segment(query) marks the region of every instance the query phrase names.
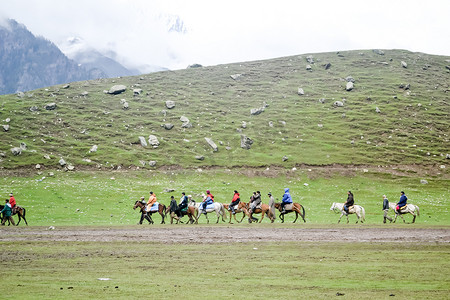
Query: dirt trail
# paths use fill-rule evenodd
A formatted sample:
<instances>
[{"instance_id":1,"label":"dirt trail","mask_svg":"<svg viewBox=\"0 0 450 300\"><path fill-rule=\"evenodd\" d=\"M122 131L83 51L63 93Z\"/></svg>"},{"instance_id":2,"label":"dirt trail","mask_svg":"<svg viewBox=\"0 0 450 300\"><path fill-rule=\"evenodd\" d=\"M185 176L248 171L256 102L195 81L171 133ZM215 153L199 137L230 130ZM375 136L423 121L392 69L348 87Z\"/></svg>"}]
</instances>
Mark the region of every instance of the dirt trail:
<instances>
[{"instance_id":1,"label":"dirt trail","mask_svg":"<svg viewBox=\"0 0 450 300\"><path fill-rule=\"evenodd\" d=\"M276 228L218 226L174 226L153 227L149 226L130 228L100 227L96 228L71 227L65 228L64 227L52 229L42 227L24 228L0 228L0 242L7 241L69 241L108 242L113 241L134 242L141 241L163 243L215 243L285 241L324 242L402 242L425 243L450 243L450 229L444 228L398 228L392 227L364 228Z\"/></svg>"}]
</instances>

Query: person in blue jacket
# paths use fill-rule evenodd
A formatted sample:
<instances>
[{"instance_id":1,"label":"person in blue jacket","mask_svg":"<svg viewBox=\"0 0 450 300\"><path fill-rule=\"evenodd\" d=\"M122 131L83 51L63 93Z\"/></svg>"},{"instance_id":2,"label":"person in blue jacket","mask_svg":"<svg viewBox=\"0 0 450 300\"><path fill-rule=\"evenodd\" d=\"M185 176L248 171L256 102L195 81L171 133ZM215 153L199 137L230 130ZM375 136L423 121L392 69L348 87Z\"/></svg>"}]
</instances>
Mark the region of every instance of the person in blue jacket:
<instances>
[{"instance_id":1,"label":"person in blue jacket","mask_svg":"<svg viewBox=\"0 0 450 300\"><path fill-rule=\"evenodd\" d=\"M285 188L285 192L282 199L281 207L282 211L281 212L282 214L286 213L285 209L285 205L290 204L293 202L289 191L289 188Z\"/></svg>"},{"instance_id":2,"label":"person in blue jacket","mask_svg":"<svg viewBox=\"0 0 450 300\"><path fill-rule=\"evenodd\" d=\"M397 205L396 209L399 214L400 209L405 206L407 205L407 198L404 192L405 191L401 191L400 201L397 204Z\"/></svg>"}]
</instances>

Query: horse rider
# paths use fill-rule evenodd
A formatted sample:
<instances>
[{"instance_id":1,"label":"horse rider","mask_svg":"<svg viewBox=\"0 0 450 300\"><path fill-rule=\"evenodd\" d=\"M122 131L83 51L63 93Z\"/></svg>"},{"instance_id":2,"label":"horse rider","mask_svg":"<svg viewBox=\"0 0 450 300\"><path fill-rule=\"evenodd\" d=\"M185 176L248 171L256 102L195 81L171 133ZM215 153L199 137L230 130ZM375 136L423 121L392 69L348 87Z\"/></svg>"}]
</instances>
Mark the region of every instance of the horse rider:
<instances>
[{"instance_id":1,"label":"horse rider","mask_svg":"<svg viewBox=\"0 0 450 300\"><path fill-rule=\"evenodd\" d=\"M348 197L345 203L344 204L343 209L348 215L349 211L349 208L354 205L354 197L352 192L350 191L348 191Z\"/></svg>"},{"instance_id":2,"label":"horse rider","mask_svg":"<svg viewBox=\"0 0 450 300\"><path fill-rule=\"evenodd\" d=\"M268 193L269 201L269 205L270 211L275 218L275 201L271 193L271 192Z\"/></svg>"},{"instance_id":3,"label":"horse rider","mask_svg":"<svg viewBox=\"0 0 450 300\"><path fill-rule=\"evenodd\" d=\"M182 197L180 198L180 202L178 206L178 210L177 213L178 217L182 217L183 213L183 211L186 211L188 206L188 196L185 195L185 192L182 192Z\"/></svg>"},{"instance_id":4,"label":"horse rider","mask_svg":"<svg viewBox=\"0 0 450 300\"><path fill-rule=\"evenodd\" d=\"M206 211L207 204L208 205L214 203L214 197L210 192L208 189L206 192L206 196L204 196L204 199L202 205L202 209L204 214L208 213Z\"/></svg>"},{"instance_id":5,"label":"horse rider","mask_svg":"<svg viewBox=\"0 0 450 300\"><path fill-rule=\"evenodd\" d=\"M232 201L229 206L229 210L233 211L232 212L232 214L235 214L235 210L237 207L240 201L240 195L237 190L234 190L234 195Z\"/></svg>"},{"instance_id":6,"label":"horse rider","mask_svg":"<svg viewBox=\"0 0 450 300\"><path fill-rule=\"evenodd\" d=\"M16 201L14 197L12 191L9 196L10 196L9 203L11 205L12 213L14 216L16 209Z\"/></svg>"},{"instance_id":7,"label":"horse rider","mask_svg":"<svg viewBox=\"0 0 450 300\"><path fill-rule=\"evenodd\" d=\"M281 207L281 212L282 214L286 213L285 206L285 205L293 203L292 198L290 194L289 188L285 188L285 192L282 198Z\"/></svg>"},{"instance_id":8,"label":"horse rider","mask_svg":"<svg viewBox=\"0 0 450 300\"><path fill-rule=\"evenodd\" d=\"M156 195L151 191L150 190L150 195L149 199L147 203L147 209L146 211L148 212L152 206L152 205L156 203L157 201Z\"/></svg>"},{"instance_id":9,"label":"horse rider","mask_svg":"<svg viewBox=\"0 0 450 300\"><path fill-rule=\"evenodd\" d=\"M252 202L251 200L249 212L252 213L260 204L261 206L261 196L260 191L256 191L258 192L254 192Z\"/></svg>"},{"instance_id":10,"label":"horse rider","mask_svg":"<svg viewBox=\"0 0 450 300\"><path fill-rule=\"evenodd\" d=\"M4 226L6 221L9 220L14 226L15 224L14 220L12 217L12 209L8 199L5 200L6 203L4 207L0 212L0 214L4 214L4 217L1 223L2 226Z\"/></svg>"},{"instance_id":11,"label":"horse rider","mask_svg":"<svg viewBox=\"0 0 450 300\"><path fill-rule=\"evenodd\" d=\"M386 223L386 219L388 219L391 223L393 220L392 218L388 216L389 206L389 202L387 197L385 196L387 195L383 195L383 210L382 208L383 212L384 210L383 223Z\"/></svg>"},{"instance_id":12,"label":"horse rider","mask_svg":"<svg viewBox=\"0 0 450 300\"><path fill-rule=\"evenodd\" d=\"M407 200L408 200L404 192L405 191L401 191L401 194L399 202L397 203L396 210L397 213L400 213L400 211L403 207L407 205Z\"/></svg>"}]
</instances>

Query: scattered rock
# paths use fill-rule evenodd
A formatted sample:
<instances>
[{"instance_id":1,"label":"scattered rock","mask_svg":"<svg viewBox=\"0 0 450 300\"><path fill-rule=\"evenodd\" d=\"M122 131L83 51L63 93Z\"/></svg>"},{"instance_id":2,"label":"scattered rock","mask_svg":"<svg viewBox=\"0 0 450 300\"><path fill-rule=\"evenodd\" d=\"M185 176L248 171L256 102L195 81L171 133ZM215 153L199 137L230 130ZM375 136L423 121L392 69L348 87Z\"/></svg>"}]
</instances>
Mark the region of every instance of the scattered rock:
<instances>
[{"instance_id":1,"label":"scattered rock","mask_svg":"<svg viewBox=\"0 0 450 300\"><path fill-rule=\"evenodd\" d=\"M124 85L113 85L115 86L111 87L109 91L106 92L109 94L114 94L112 95L120 94L126 91L126 86Z\"/></svg>"},{"instance_id":2,"label":"scattered rock","mask_svg":"<svg viewBox=\"0 0 450 300\"><path fill-rule=\"evenodd\" d=\"M67 171L72 171L76 168L72 165L69 165L65 168L67 168Z\"/></svg>"},{"instance_id":3,"label":"scattered rock","mask_svg":"<svg viewBox=\"0 0 450 300\"><path fill-rule=\"evenodd\" d=\"M261 107L259 108L255 108L251 109L250 113L252 114L250 115L258 115L262 113L263 111L264 113L265 107Z\"/></svg>"},{"instance_id":4,"label":"scattered rock","mask_svg":"<svg viewBox=\"0 0 450 300\"><path fill-rule=\"evenodd\" d=\"M187 67L188 69L195 68L200 68L204 67L200 64L197 63L190 65Z\"/></svg>"},{"instance_id":5,"label":"scattered rock","mask_svg":"<svg viewBox=\"0 0 450 300\"><path fill-rule=\"evenodd\" d=\"M205 157L201 155L197 155L199 156L195 156L195 159L202 161L206 158Z\"/></svg>"},{"instance_id":6,"label":"scattered rock","mask_svg":"<svg viewBox=\"0 0 450 300\"><path fill-rule=\"evenodd\" d=\"M23 142L20 143L20 148L23 150L27 150L27 144Z\"/></svg>"},{"instance_id":7,"label":"scattered rock","mask_svg":"<svg viewBox=\"0 0 450 300\"><path fill-rule=\"evenodd\" d=\"M318 124L319 129L320 128L323 128L323 124Z\"/></svg>"},{"instance_id":8,"label":"scattered rock","mask_svg":"<svg viewBox=\"0 0 450 300\"><path fill-rule=\"evenodd\" d=\"M151 160L153 161L149 161L149 166L151 167L155 167L157 163L158 162Z\"/></svg>"},{"instance_id":9,"label":"scattered rock","mask_svg":"<svg viewBox=\"0 0 450 300\"><path fill-rule=\"evenodd\" d=\"M14 156L17 156L21 154L22 153L22 149L19 147L13 147L15 148L11 148L11 151Z\"/></svg>"},{"instance_id":10,"label":"scattered rock","mask_svg":"<svg viewBox=\"0 0 450 300\"><path fill-rule=\"evenodd\" d=\"M2 125L4 131L7 132L9 131L10 127L10 125Z\"/></svg>"},{"instance_id":11,"label":"scattered rock","mask_svg":"<svg viewBox=\"0 0 450 300\"><path fill-rule=\"evenodd\" d=\"M32 112L40 111L39 110L39 108L37 106L33 106L28 109Z\"/></svg>"},{"instance_id":12,"label":"scattered rock","mask_svg":"<svg viewBox=\"0 0 450 300\"><path fill-rule=\"evenodd\" d=\"M352 76L348 76L344 79L348 82L350 82L354 83L355 81L355 80Z\"/></svg>"},{"instance_id":13,"label":"scattered rock","mask_svg":"<svg viewBox=\"0 0 450 300\"><path fill-rule=\"evenodd\" d=\"M191 128L193 126L192 123L186 122L188 123L184 123L180 126L183 128Z\"/></svg>"},{"instance_id":14,"label":"scattered rock","mask_svg":"<svg viewBox=\"0 0 450 300\"><path fill-rule=\"evenodd\" d=\"M282 161L284 162L288 160L288 157L286 155L282 157Z\"/></svg>"},{"instance_id":15,"label":"scattered rock","mask_svg":"<svg viewBox=\"0 0 450 300\"><path fill-rule=\"evenodd\" d=\"M16 93L17 97L22 98L26 95L22 92L20 91Z\"/></svg>"},{"instance_id":16,"label":"scattered rock","mask_svg":"<svg viewBox=\"0 0 450 300\"><path fill-rule=\"evenodd\" d=\"M141 94L143 90L139 88L137 89L133 89L133 92L134 96L137 96Z\"/></svg>"},{"instance_id":17,"label":"scattered rock","mask_svg":"<svg viewBox=\"0 0 450 300\"><path fill-rule=\"evenodd\" d=\"M54 172L49 172L48 175L50 177L54 177Z\"/></svg>"},{"instance_id":18,"label":"scattered rock","mask_svg":"<svg viewBox=\"0 0 450 300\"><path fill-rule=\"evenodd\" d=\"M244 130L245 129L247 128L247 123L244 121L242 121L241 126Z\"/></svg>"},{"instance_id":19,"label":"scattered rock","mask_svg":"<svg viewBox=\"0 0 450 300\"><path fill-rule=\"evenodd\" d=\"M215 152L219 151L218 150L218 146L214 143L212 139L205 137L205 140L213 150Z\"/></svg>"},{"instance_id":20,"label":"scattered rock","mask_svg":"<svg viewBox=\"0 0 450 300\"><path fill-rule=\"evenodd\" d=\"M157 148L160 144L159 141L157 137L153 135L149 135L149 141L148 139L149 146L150 144L153 148Z\"/></svg>"},{"instance_id":21,"label":"scattered rock","mask_svg":"<svg viewBox=\"0 0 450 300\"><path fill-rule=\"evenodd\" d=\"M279 122L281 125L286 126L286 122L284 121L279 121Z\"/></svg>"},{"instance_id":22,"label":"scattered rock","mask_svg":"<svg viewBox=\"0 0 450 300\"><path fill-rule=\"evenodd\" d=\"M39 170L40 168L41 170L41 165L40 164L36 164L35 169Z\"/></svg>"},{"instance_id":23,"label":"scattered rock","mask_svg":"<svg viewBox=\"0 0 450 300\"><path fill-rule=\"evenodd\" d=\"M68 164L66 162L62 157L59 161L60 166L64 167L64 166Z\"/></svg>"},{"instance_id":24,"label":"scattered rock","mask_svg":"<svg viewBox=\"0 0 450 300\"><path fill-rule=\"evenodd\" d=\"M46 153L43 157L45 157L43 158L48 160L52 158L47 154Z\"/></svg>"},{"instance_id":25,"label":"scattered rock","mask_svg":"<svg viewBox=\"0 0 450 300\"><path fill-rule=\"evenodd\" d=\"M43 107L47 110L52 110L56 109L57 106L56 103L49 103L47 104Z\"/></svg>"},{"instance_id":26,"label":"scattered rock","mask_svg":"<svg viewBox=\"0 0 450 300\"><path fill-rule=\"evenodd\" d=\"M62 88L63 89L68 89L70 86L70 84L65 84L67 85L63 85Z\"/></svg>"},{"instance_id":27,"label":"scattered rock","mask_svg":"<svg viewBox=\"0 0 450 300\"><path fill-rule=\"evenodd\" d=\"M428 181L423 179L419 181L421 182L419 183L424 184L428 184Z\"/></svg>"},{"instance_id":28,"label":"scattered rock","mask_svg":"<svg viewBox=\"0 0 450 300\"><path fill-rule=\"evenodd\" d=\"M97 152L98 148L98 146L97 145L93 145L89 151L89 153L96 152Z\"/></svg>"},{"instance_id":29,"label":"scattered rock","mask_svg":"<svg viewBox=\"0 0 450 300\"><path fill-rule=\"evenodd\" d=\"M167 100L166 103L165 102L167 108L169 109L173 109L175 106L175 101L169 100Z\"/></svg>"},{"instance_id":30,"label":"scattered rock","mask_svg":"<svg viewBox=\"0 0 450 300\"><path fill-rule=\"evenodd\" d=\"M446 154L446 159L450 159L450 154Z\"/></svg>"},{"instance_id":31,"label":"scattered rock","mask_svg":"<svg viewBox=\"0 0 450 300\"><path fill-rule=\"evenodd\" d=\"M332 63L328 63L324 65L325 69L326 70L330 69L332 65L330 64Z\"/></svg>"},{"instance_id":32,"label":"scattered rock","mask_svg":"<svg viewBox=\"0 0 450 300\"><path fill-rule=\"evenodd\" d=\"M377 106L375 111L378 113L381 113L380 109L379 109Z\"/></svg>"},{"instance_id":33,"label":"scattered rock","mask_svg":"<svg viewBox=\"0 0 450 300\"><path fill-rule=\"evenodd\" d=\"M190 122L188 118L184 116L181 116L180 119L181 122L185 123L189 123Z\"/></svg>"},{"instance_id":34,"label":"scattered rock","mask_svg":"<svg viewBox=\"0 0 450 300\"><path fill-rule=\"evenodd\" d=\"M314 59L312 55L310 55L306 57L306 61L310 64L314 64Z\"/></svg>"},{"instance_id":35,"label":"scattered rock","mask_svg":"<svg viewBox=\"0 0 450 300\"><path fill-rule=\"evenodd\" d=\"M84 97L87 97L89 94L89 92L87 91L83 91L80 95Z\"/></svg>"},{"instance_id":36,"label":"scattered rock","mask_svg":"<svg viewBox=\"0 0 450 300\"><path fill-rule=\"evenodd\" d=\"M338 107L343 107L344 105L345 104L341 101L335 101L333 104L333 106Z\"/></svg>"},{"instance_id":37,"label":"scattered rock","mask_svg":"<svg viewBox=\"0 0 450 300\"><path fill-rule=\"evenodd\" d=\"M401 61L401 64L403 68L407 68L407 63L405 61Z\"/></svg>"},{"instance_id":38,"label":"scattered rock","mask_svg":"<svg viewBox=\"0 0 450 300\"><path fill-rule=\"evenodd\" d=\"M163 192L168 193L174 192L176 190L172 188L166 188L168 189L164 189Z\"/></svg>"},{"instance_id":39,"label":"scattered rock","mask_svg":"<svg viewBox=\"0 0 450 300\"><path fill-rule=\"evenodd\" d=\"M248 150L250 149L252 144L253 144L253 140L250 138L244 135L241 135L241 148Z\"/></svg>"},{"instance_id":40,"label":"scattered rock","mask_svg":"<svg viewBox=\"0 0 450 300\"><path fill-rule=\"evenodd\" d=\"M126 110L129 108L129 103L125 101L123 104L123 109Z\"/></svg>"},{"instance_id":41,"label":"scattered rock","mask_svg":"<svg viewBox=\"0 0 450 300\"><path fill-rule=\"evenodd\" d=\"M372 50L375 54L382 55L386 54L384 52L384 51L377 49L373 49L375 50Z\"/></svg>"},{"instance_id":42,"label":"scattered rock","mask_svg":"<svg viewBox=\"0 0 450 300\"><path fill-rule=\"evenodd\" d=\"M139 136L139 141L142 147L147 147L148 145L146 141L145 137L141 136Z\"/></svg>"},{"instance_id":43,"label":"scattered rock","mask_svg":"<svg viewBox=\"0 0 450 300\"><path fill-rule=\"evenodd\" d=\"M311 65L307 64L309 65L306 65L306 70L308 71L312 71L312 69Z\"/></svg>"},{"instance_id":44,"label":"scattered rock","mask_svg":"<svg viewBox=\"0 0 450 300\"><path fill-rule=\"evenodd\" d=\"M347 82L346 87L346 91L351 91L354 87L354 86L353 82Z\"/></svg>"},{"instance_id":45,"label":"scattered rock","mask_svg":"<svg viewBox=\"0 0 450 300\"><path fill-rule=\"evenodd\" d=\"M5 121L7 123L9 123L11 121L10 118L6 118Z\"/></svg>"},{"instance_id":46,"label":"scattered rock","mask_svg":"<svg viewBox=\"0 0 450 300\"><path fill-rule=\"evenodd\" d=\"M240 80L240 79L242 76L242 74L233 74L235 75L230 75L230 77L234 80Z\"/></svg>"},{"instance_id":47,"label":"scattered rock","mask_svg":"<svg viewBox=\"0 0 450 300\"><path fill-rule=\"evenodd\" d=\"M268 125L270 126L268 127L273 127L274 126L272 121L269 121Z\"/></svg>"},{"instance_id":48,"label":"scattered rock","mask_svg":"<svg viewBox=\"0 0 450 300\"><path fill-rule=\"evenodd\" d=\"M298 95L304 95L305 93L302 87L301 89L299 86L298 91Z\"/></svg>"},{"instance_id":49,"label":"scattered rock","mask_svg":"<svg viewBox=\"0 0 450 300\"><path fill-rule=\"evenodd\" d=\"M325 103L325 98L321 98L320 100L319 98L319 102L323 104Z\"/></svg>"},{"instance_id":50,"label":"scattered rock","mask_svg":"<svg viewBox=\"0 0 450 300\"><path fill-rule=\"evenodd\" d=\"M166 124L161 125L165 128L163 129L170 130L174 127L174 125L170 123L166 123Z\"/></svg>"}]
</instances>

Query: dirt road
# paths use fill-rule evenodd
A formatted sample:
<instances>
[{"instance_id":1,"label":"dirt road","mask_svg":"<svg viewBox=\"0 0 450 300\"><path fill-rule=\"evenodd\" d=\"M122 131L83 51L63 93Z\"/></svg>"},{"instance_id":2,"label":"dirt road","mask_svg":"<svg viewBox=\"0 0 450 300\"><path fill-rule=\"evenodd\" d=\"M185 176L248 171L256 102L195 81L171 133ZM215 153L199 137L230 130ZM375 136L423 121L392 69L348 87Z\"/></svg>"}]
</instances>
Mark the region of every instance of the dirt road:
<instances>
[{"instance_id":1,"label":"dirt road","mask_svg":"<svg viewBox=\"0 0 450 300\"><path fill-rule=\"evenodd\" d=\"M251 226L245 227L217 226L169 225L167 226L145 226L125 228L105 227L62 227L58 228L34 227L6 227L0 228L0 242L7 241L76 241L103 242L117 241L132 242L141 241L163 243L219 243L273 241L328 242L402 242L425 243L450 243L450 228L435 228L394 227L390 226L362 228L348 228L342 227L336 228L291 228L276 228Z\"/></svg>"}]
</instances>

